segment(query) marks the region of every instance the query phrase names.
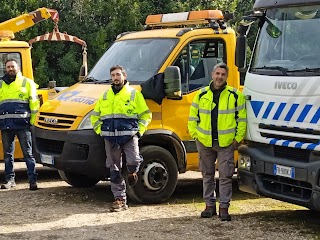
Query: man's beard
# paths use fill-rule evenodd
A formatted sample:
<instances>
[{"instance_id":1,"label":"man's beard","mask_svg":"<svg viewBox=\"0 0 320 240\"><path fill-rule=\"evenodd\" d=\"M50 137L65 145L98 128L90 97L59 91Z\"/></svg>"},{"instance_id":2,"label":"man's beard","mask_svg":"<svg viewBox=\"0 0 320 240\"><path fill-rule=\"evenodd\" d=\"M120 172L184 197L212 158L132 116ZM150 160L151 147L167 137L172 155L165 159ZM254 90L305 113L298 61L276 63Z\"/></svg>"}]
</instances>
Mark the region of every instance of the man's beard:
<instances>
[{"instance_id":1,"label":"man's beard","mask_svg":"<svg viewBox=\"0 0 320 240\"><path fill-rule=\"evenodd\" d=\"M7 74L10 80L15 80L16 76L16 73L12 71L9 71L8 74Z\"/></svg>"},{"instance_id":2,"label":"man's beard","mask_svg":"<svg viewBox=\"0 0 320 240\"><path fill-rule=\"evenodd\" d=\"M119 83L120 84L114 84L114 86L117 90L118 89L122 88L123 84Z\"/></svg>"},{"instance_id":3,"label":"man's beard","mask_svg":"<svg viewBox=\"0 0 320 240\"><path fill-rule=\"evenodd\" d=\"M119 89L123 87L124 83L120 81L117 83L113 83L113 86L117 89Z\"/></svg>"}]
</instances>

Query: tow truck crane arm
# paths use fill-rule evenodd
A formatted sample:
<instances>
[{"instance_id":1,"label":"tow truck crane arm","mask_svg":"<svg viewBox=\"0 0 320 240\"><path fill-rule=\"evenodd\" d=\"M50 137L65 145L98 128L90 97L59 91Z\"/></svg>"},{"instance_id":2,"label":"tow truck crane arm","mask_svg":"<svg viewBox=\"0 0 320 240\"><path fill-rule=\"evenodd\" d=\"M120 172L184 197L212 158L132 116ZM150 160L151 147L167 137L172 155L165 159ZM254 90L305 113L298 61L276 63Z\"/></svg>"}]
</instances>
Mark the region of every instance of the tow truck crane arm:
<instances>
[{"instance_id":1,"label":"tow truck crane arm","mask_svg":"<svg viewBox=\"0 0 320 240\"><path fill-rule=\"evenodd\" d=\"M14 33L18 32L33 26L35 24L50 18L52 19L55 24L59 21L59 15L57 11L57 10L45 8L43 7L29 13L23 14L17 17L8 20L4 22L0 23L0 30L9 30L13 32Z\"/></svg>"},{"instance_id":2,"label":"tow truck crane arm","mask_svg":"<svg viewBox=\"0 0 320 240\"><path fill-rule=\"evenodd\" d=\"M81 70L83 76L87 75L87 45L85 41L75 36L70 35L65 32L61 33L58 28L59 16L58 11L54 9L51 9L43 7L36 10L19 16L8 20L4 22L0 23L0 32L2 32L0 35L0 39L10 39L14 38L14 33L21 31L30 27L40 22L51 18L55 25L54 29L52 33L47 33L43 35L35 37L34 39L29 40L30 47L34 42L45 41L65 41L74 42L82 46L83 64Z\"/></svg>"}]
</instances>

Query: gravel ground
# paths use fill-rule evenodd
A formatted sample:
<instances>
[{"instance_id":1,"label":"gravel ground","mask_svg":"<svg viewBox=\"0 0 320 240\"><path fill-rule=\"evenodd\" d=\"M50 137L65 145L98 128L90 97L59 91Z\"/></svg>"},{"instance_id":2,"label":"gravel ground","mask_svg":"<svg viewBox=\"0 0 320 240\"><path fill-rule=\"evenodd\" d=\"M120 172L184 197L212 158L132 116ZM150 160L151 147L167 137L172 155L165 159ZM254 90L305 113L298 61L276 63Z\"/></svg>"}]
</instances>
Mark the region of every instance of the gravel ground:
<instances>
[{"instance_id":1,"label":"gravel ground","mask_svg":"<svg viewBox=\"0 0 320 240\"><path fill-rule=\"evenodd\" d=\"M98 240L107 239L169 239L173 240L200 239L204 240L209 239L291 239L320 239L320 214L312 212L302 207L266 198L258 197L240 192L234 183L234 196L230 211L233 218L231 222L222 222L216 217L209 219L201 219L199 215L204 206L201 198L202 188L200 173L192 172L181 175L176 191L167 203L158 205L139 205L129 201L129 210L118 213L111 213L108 209L113 200L109 184L105 182L98 183L94 188L80 189L73 188L61 180L55 171L39 166L39 191L29 191L24 163L16 163L17 172L17 187L13 190L0 190L0 239L56 239ZM0 162L0 177L3 181L3 164Z\"/></svg>"}]
</instances>

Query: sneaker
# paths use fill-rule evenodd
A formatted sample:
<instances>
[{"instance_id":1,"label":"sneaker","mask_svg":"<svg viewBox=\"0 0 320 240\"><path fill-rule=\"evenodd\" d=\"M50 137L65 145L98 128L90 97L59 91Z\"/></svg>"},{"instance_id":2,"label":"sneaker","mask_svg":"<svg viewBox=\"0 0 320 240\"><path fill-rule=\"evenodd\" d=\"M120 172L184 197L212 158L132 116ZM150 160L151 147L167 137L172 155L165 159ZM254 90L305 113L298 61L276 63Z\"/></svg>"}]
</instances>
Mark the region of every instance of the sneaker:
<instances>
[{"instance_id":1,"label":"sneaker","mask_svg":"<svg viewBox=\"0 0 320 240\"><path fill-rule=\"evenodd\" d=\"M38 187L36 182L32 183L30 183L29 188L29 190L33 191L38 190Z\"/></svg>"},{"instance_id":2,"label":"sneaker","mask_svg":"<svg viewBox=\"0 0 320 240\"><path fill-rule=\"evenodd\" d=\"M219 208L219 217L221 221L231 221L231 217L229 213L228 212L228 208Z\"/></svg>"},{"instance_id":3,"label":"sneaker","mask_svg":"<svg viewBox=\"0 0 320 240\"><path fill-rule=\"evenodd\" d=\"M14 180L10 181L9 181L4 184L1 185L1 189L8 189L13 188L17 185L16 184Z\"/></svg>"},{"instance_id":4,"label":"sneaker","mask_svg":"<svg viewBox=\"0 0 320 240\"><path fill-rule=\"evenodd\" d=\"M117 198L112 204L110 208L110 211L113 212L118 212L123 211L128 209L128 205L126 203L123 199Z\"/></svg>"},{"instance_id":5,"label":"sneaker","mask_svg":"<svg viewBox=\"0 0 320 240\"><path fill-rule=\"evenodd\" d=\"M201 218L210 218L217 214L216 209L216 207L214 206L206 206L205 210L201 212Z\"/></svg>"},{"instance_id":6,"label":"sneaker","mask_svg":"<svg viewBox=\"0 0 320 240\"><path fill-rule=\"evenodd\" d=\"M136 172L132 173L129 173L127 178L128 180L128 185L132 187L133 186L138 182L138 176Z\"/></svg>"}]
</instances>

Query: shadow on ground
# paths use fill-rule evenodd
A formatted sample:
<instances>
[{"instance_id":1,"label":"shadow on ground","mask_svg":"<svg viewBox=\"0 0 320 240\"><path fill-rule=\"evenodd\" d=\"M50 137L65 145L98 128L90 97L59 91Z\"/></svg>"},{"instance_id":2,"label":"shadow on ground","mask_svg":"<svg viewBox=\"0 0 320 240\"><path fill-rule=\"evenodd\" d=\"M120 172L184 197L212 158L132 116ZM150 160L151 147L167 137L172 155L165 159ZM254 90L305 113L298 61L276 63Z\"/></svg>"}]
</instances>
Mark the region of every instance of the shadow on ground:
<instances>
[{"instance_id":1,"label":"shadow on ground","mask_svg":"<svg viewBox=\"0 0 320 240\"><path fill-rule=\"evenodd\" d=\"M61 179L59 175L57 170L47 167L45 167L37 165L36 170L38 174L38 181L61 181ZM15 169L16 181L17 183L22 182L28 182L27 175L27 170L24 162L16 162L15 165ZM5 181L4 164L3 162L0 162L0 180L2 184Z\"/></svg>"},{"instance_id":2,"label":"shadow on ground","mask_svg":"<svg viewBox=\"0 0 320 240\"><path fill-rule=\"evenodd\" d=\"M29 239L66 239L67 235L69 240L75 239L80 240L89 239L93 240L112 239L150 239L165 240L170 239L174 240L197 239L207 240L216 239L268 239L281 240L290 238L291 240L316 239L320 237L318 228L319 224L319 219L309 211L302 211L277 211L253 213L233 216L233 222L221 222L216 216L212 219L202 219L198 217L191 216L177 217L167 217L154 219L151 217L145 220L131 221L120 214L117 223L102 223L96 222L88 225L78 226L74 226L66 224L55 228L50 228L50 225L41 225L41 219L36 219L32 229L23 230L7 234L0 234L0 239L10 239L14 240ZM109 218L118 218L114 215L110 215ZM301 215L306 216L301 219Z\"/></svg>"},{"instance_id":3,"label":"shadow on ground","mask_svg":"<svg viewBox=\"0 0 320 240\"><path fill-rule=\"evenodd\" d=\"M107 209L113 200L109 183L101 182L91 188L74 188L62 183L56 170L44 168L39 170L39 182L48 183L53 182L52 187L46 187L34 192L24 189L1 191L0 206L2 206L0 213L1 224L0 230L12 226L23 226L8 234L0 234L0 239L65 239L68 235L68 240L77 239L97 239L170 239L174 240L187 239L213 239L213 235L218 239L287 239L290 235L290 240L297 239L315 239L319 236L320 216L318 212L313 212L308 210L262 211L233 215L232 223L223 223L216 217L212 219L200 219L198 215L199 211L192 208L193 204L182 208L184 203L202 203L202 178L180 179L174 193L167 203L160 205L140 205L129 201L130 209L125 213L109 213ZM239 191L236 181L233 181L234 198L239 199L257 198L256 196L243 193ZM27 182L26 169L16 170L17 182ZM138 213L143 217L138 220L128 220L125 215ZM178 215L171 213L177 207L183 216L173 217ZM81 216L84 220L78 224L71 222ZM58 226L51 228L53 222L59 222ZM104 220L109 218L115 221L106 223ZM164 216L157 214L159 210L164 212ZM93 222L89 222L90 217L95 218ZM27 223L31 226L23 227ZM169 206L166 211L162 209ZM4 172L0 171L1 177ZM95 219L100 216L100 220Z\"/></svg>"}]
</instances>

